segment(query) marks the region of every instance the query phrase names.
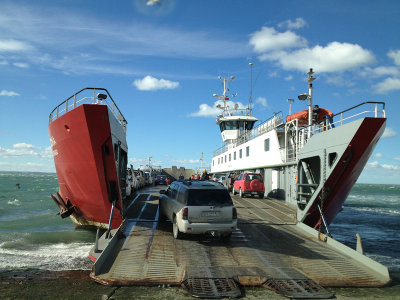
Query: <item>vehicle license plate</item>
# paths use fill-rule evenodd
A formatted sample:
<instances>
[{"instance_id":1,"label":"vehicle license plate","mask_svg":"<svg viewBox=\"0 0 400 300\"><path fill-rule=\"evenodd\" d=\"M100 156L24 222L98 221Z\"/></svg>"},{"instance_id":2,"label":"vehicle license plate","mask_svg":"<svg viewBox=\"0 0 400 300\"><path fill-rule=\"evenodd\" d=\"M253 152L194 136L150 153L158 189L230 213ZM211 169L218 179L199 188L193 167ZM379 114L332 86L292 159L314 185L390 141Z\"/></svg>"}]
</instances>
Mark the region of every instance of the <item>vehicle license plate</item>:
<instances>
[{"instance_id":1,"label":"vehicle license plate","mask_svg":"<svg viewBox=\"0 0 400 300\"><path fill-rule=\"evenodd\" d=\"M218 215L218 212L214 211L207 211L209 212L204 212L203 215L205 217L214 217Z\"/></svg>"}]
</instances>

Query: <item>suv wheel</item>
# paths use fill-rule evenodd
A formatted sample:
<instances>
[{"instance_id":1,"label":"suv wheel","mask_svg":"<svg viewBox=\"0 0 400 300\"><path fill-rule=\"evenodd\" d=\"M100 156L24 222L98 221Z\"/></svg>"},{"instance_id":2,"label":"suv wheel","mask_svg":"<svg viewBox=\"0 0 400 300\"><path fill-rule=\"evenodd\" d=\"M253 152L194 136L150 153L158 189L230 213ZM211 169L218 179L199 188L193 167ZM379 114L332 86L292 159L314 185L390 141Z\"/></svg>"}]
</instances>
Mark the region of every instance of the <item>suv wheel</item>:
<instances>
[{"instance_id":1,"label":"suv wheel","mask_svg":"<svg viewBox=\"0 0 400 300\"><path fill-rule=\"evenodd\" d=\"M226 233L221 236L223 237L221 237L223 241L227 241L230 240L231 236L232 236L232 232L228 233Z\"/></svg>"},{"instance_id":2,"label":"suv wheel","mask_svg":"<svg viewBox=\"0 0 400 300\"><path fill-rule=\"evenodd\" d=\"M244 196L244 194L241 188L239 190L239 195L242 199Z\"/></svg>"},{"instance_id":3,"label":"suv wheel","mask_svg":"<svg viewBox=\"0 0 400 300\"><path fill-rule=\"evenodd\" d=\"M264 197L264 193L260 193L259 196L260 199L263 199Z\"/></svg>"},{"instance_id":4,"label":"suv wheel","mask_svg":"<svg viewBox=\"0 0 400 300\"><path fill-rule=\"evenodd\" d=\"M158 220L161 222L165 222L166 220L165 216L162 214L161 204L159 204L158 211L159 215L158 216Z\"/></svg>"},{"instance_id":5,"label":"suv wheel","mask_svg":"<svg viewBox=\"0 0 400 300\"><path fill-rule=\"evenodd\" d=\"M173 221L173 236L175 239L179 239L181 238L181 234L178 227L177 223L176 216L174 216Z\"/></svg>"}]
</instances>

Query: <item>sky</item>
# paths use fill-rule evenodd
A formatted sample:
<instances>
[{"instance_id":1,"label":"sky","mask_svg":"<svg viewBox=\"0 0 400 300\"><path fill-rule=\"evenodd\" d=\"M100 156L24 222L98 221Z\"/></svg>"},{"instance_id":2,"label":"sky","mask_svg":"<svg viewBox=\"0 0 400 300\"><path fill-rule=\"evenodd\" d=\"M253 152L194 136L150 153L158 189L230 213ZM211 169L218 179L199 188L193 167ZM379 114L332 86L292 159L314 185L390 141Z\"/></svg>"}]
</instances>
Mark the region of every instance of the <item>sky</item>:
<instances>
[{"instance_id":1,"label":"sky","mask_svg":"<svg viewBox=\"0 0 400 300\"><path fill-rule=\"evenodd\" d=\"M39 1L1 0L0 5L0 171L30 171L55 172L48 133L48 117L53 108L80 89L90 86L108 89L128 122L127 137L129 162L136 167L146 164L150 155L152 165L166 167L174 165L200 169L202 156L204 166L209 168L213 151L223 145L215 119L218 112L216 99L212 95L222 93L222 85L218 77L236 76L230 85L230 92L238 94L231 102L246 107L252 94L254 114L262 122L281 110L285 116L289 113L288 98L297 99L297 95L307 92L307 73L310 67L314 69L314 104L327 108L336 113L365 101L382 101L386 103L387 127L358 182L400 184L400 36L400 1L377 1L327 1L201 0L145 0L113 1L97 0ZM291 105L292 112L305 109L307 105L297 100ZM250 73L249 62L254 64Z\"/></svg>"}]
</instances>

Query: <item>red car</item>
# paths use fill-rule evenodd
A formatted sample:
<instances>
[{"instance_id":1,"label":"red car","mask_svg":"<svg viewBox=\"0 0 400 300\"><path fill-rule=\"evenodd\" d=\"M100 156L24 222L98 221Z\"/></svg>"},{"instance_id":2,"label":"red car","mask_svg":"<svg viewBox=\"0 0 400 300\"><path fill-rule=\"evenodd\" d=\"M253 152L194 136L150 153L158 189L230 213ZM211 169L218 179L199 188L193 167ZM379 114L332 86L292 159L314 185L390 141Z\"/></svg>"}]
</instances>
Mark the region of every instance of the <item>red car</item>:
<instances>
[{"instance_id":1,"label":"red car","mask_svg":"<svg viewBox=\"0 0 400 300\"><path fill-rule=\"evenodd\" d=\"M238 177L234 182L233 189L233 193L234 195L238 193L239 193L240 197L244 197L246 195L258 195L261 199L264 198L265 189L262 175L259 173L241 173Z\"/></svg>"}]
</instances>

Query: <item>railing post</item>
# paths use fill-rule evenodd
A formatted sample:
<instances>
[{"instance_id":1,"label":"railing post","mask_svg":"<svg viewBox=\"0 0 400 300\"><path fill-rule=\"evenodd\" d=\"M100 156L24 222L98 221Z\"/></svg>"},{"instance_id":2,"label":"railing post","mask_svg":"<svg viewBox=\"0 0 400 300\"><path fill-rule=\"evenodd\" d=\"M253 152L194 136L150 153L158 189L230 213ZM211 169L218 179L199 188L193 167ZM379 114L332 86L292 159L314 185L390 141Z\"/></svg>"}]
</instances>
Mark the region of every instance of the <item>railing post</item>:
<instances>
[{"instance_id":1,"label":"railing post","mask_svg":"<svg viewBox=\"0 0 400 300\"><path fill-rule=\"evenodd\" d=\"M59 116L59 106L57 106L57 119Z\"/></svg>"},{"instance_id":2,"label":"railing post","mask_svg":"<svg viewBox=\"0 0 400 300\"><path fill-rule=\"evenodd\" d=\"M343 125L343 113L341 113L341 125Z\"/></svg>"},{"instance_id":3,"label":"railing post","mask_svg":"<svg viewBox=\"0 0 400 300\"><path fill-rule=\"evenodd\" d=\"M66 105L65 110L67 114L68 111L68 98L66 101Z\"/></svg>"},{"instance_id":4,"label":"railing post","mask_svg":"<svg viewBox=\"0 0 400 300\"><path fill-rule=\"evenodd\" d=\"M74 96L74 102L73 107L75 110L76 106L76 93Z\"/></svg>"},{"instance_id":5,"label":"railing post","mask_svg":"<svg viewBox=\"0 0 400 300\"><path fill-rule=\"evenodd\" d=\"M378 110L377 105L379 104L375 103L375 118L379 117L378 116Z\"/></svg>"}]
</instances>

